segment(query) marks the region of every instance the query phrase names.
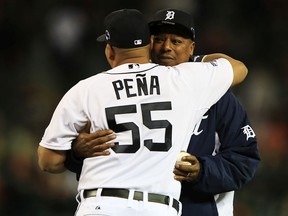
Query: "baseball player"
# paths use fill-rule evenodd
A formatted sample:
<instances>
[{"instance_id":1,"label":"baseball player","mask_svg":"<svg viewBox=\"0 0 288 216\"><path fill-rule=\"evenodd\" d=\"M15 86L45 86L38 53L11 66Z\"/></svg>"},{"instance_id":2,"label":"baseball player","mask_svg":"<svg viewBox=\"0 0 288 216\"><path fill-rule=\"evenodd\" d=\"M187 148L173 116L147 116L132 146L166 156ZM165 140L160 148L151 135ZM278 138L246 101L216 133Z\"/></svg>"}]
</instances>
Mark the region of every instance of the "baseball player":
<instances>
[{"instance_id":1,"label":"baseball player","mask_svg":"<svg viewBox=\"0 0 288 216\"><path fill-rule=\"evenodd\" d=\"M186 63L173 67L165 67L153 63L149 63L150 39L149 29L144 17L139 11L132 9L124 9L110 13L104 20L106 30L105 35L98 38L107 42L105 50L106 57L112 69L101 73L79 82L66 93L58 105L39 145L38 149L39 165L42 170L53 173L63 172L65 168L66 150L71 149L71 142L77 137L79 132L85 125L87 121L91 121L91 132L98 130L111 128L117 135L114 146L110 151L110 156L89 158L85 159L79 181L78 193L79 206L75 215L144 215L181 215L181 204L178 200L180 193L180 183L173 178L173 169L177 156L181 150L186 149L190 139L192 130L207 110L213 104L226 92L229 87L242 81L247 73L247 69L243 63L225 55L221 54L207 55L205 59L210 63Z\"/></svg>"},{"instance_id":2,"label":"baseball player","mask_svg":"<svg viewBox=\"0 0 288 216\"><path fill-rule=\"evenodd\" d=\"M183 207L182 212L183 216L193 215L196 216L211 215L229 216L233 216L233 206L234 190L238 189L251 180L260 161L259 153L255 134L245 111L239 102L229 90L220 100L207 111L200 122L196 126L189 144L188 152L192 154L188 159L195 165L190 166L190 170L184 169L182 175L179 171L181 167L175 171L177 180L182 181L182 190L180 198ZM150 24L151 33L154 35L154 40L153 47L151 51L153 61L162 65L168 65L172 66L180 63L187 62L193 53L195 46L195 34L191 16L185 12L173 9L165 9L157 12L153 20ZM114 138L106 135L112 134L112 130L102 130L89 134L89 123L85 132L81 133L74 143L74 151L69 151L65 163L66 167L73 172L77 173L78 180L82 167L82 158L104 155L109 155L109 151L104 150L111 148L115 145L109 142ZM201 61L203 56L192 56L191 61ZM80 154L80 159L75 158L75 154ZM187 172L196 174L187 176Z\"/></svg>"},{"instance_id":3,"label":"baseball player","mask_svg":"<svg viewBox=\"0 0 288 216\"><path fill-rule=\"evenodd\" d=\"M180 167L175 170L176 179L182 182L181 201L183 206L182 215L187 216L191 215L196 216L217 216L233 216L233 205L234 191L239 189L253 178L260 161L256 137L246 112L232 92L228 91L220 100L207 111L200 122L196 126L193 132L187 151L192 154L187 160L194 165ZM193 53L195 46L195 33L191 16L185 12L173 9L165 9L157 12L150 24L150 28L151 32L154 36L153 48L151 52L153 61L163 65L174 65L182 62L186 62ZM193 56L192 61L201 61L203 56ZM186 173L190 173L188 178Z\"/></svg>"},{"instance_id":4,"label":"baseball player","mask_svg":"<svg viewBox=\"0 0 288 216\"><path fill-rule=\"evenodd\" d=\"M183 176L177 174L176 178L183 181L182 186L182 193L180 201L183 201L183 208L182 215L212 215L233 215L233 190L239 189L253 177L260 159L255 135L251 127L246 113L239 102L231 92L227 92L205 115L200 123L199 122L194 130L192 138L188 149L191 154L198 155L190 157L190 162L197 164L193 167L200 167L198 157L201 162L201 168L210 175L190 175L187 178L187 171L191 172L200 171L196 169L186 170ZM185 12L173 9L165 9L157 12L150 26L153 35L155 35L153 48L151 52L153 61L163 65L173 65L188 61L194 50L195 46L195 34L191 16ZM81 158L77 160L74 154L79 154L83 158L109 154L107 150L115 145L112 143L105 143L113 138L105 135L111 134L111 130L101 130L91 134L85 133L81 133L74 144L74 151L70 151L65 162L68 169L77 173L77 180L82 168ZM223 182L217 175L219 168L219 160L225 168L224 172L227 179L231 179L229 184ZM203 56L192 56L191 61L201 61ZM231 158L228 162L226 159L227 155ZM195 182L191 183L196 178L198 183ZM212 185L218 183L217 188ZM217 119L216 116L221 116L221 119ZM217 152L217 156L211 158L211 155L216 155ZM89 124L86 131L89 132ZM225 170L231 170L230 174ZM225 130L221 128L225 125ZM201 161L205 159L205 164ZM215 169L210 169L212 165ZM207 186L207 182L212 182L208 185ZM184 181L190 181L186 184ZM203 181L205 184L199 184ZM238 131L242 133L234 133Z\"/></svg>"}]
</instances>

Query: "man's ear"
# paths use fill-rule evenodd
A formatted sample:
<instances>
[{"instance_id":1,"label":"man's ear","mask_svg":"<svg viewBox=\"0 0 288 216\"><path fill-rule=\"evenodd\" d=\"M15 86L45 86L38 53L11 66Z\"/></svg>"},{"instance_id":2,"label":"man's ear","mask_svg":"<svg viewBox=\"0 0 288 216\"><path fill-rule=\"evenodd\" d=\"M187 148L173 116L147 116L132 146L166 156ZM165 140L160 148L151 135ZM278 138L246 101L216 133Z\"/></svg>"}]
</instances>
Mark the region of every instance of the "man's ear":
<instances>
[{"instance_id":1,"label":"man's ear","mask_svg":"<svg viewBox=\"0 0 288 216\"><path fill-rule=\"evenodd\" d=\"M190 45L190 56L192 56L194 52L195 47L195 43L193 40L192 43Z\"/></svg>"},{"instance_id":2,"label":"man's ear","mask_svg":"<svg viewBox=\"0 0 288 216\"><path fill-rule=\"evenodd\" d=\"M154 35L151 35L150 38L150 51L151 51L154 45Z\"/></svg>"},{"instance_id":3,"label":"man's ear","mask_svg":"<svg viewBox=\"0 0 288 216\"><path fill-rule=\"evenodd\" d=\"M107 43L106 45L105 52L106 58L111 67L112 67L114 59L115 59L115 52L113 48L110 44Z\"/></svg>"}]
</instances>

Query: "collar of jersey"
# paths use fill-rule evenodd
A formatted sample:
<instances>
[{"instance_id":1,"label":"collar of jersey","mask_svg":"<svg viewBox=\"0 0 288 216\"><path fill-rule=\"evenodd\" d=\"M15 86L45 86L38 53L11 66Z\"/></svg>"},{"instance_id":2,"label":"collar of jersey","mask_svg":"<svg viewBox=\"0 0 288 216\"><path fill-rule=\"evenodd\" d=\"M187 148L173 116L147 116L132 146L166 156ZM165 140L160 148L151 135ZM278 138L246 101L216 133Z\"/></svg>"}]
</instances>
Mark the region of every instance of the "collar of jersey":
<instances>
[{"instance_id":1,"label":"collar of jersey","mask_svg":"<svg viewBox=\"0 0 288 216\"><path fill-rule=\"evenodd\" d=\"M106 72L106 73L111 74L131 73L134 73L143 72L150 69L155 67L159 65L152 63L139 64L131 63L126 63L111 69Z\"/></svg>"}]
</instances>

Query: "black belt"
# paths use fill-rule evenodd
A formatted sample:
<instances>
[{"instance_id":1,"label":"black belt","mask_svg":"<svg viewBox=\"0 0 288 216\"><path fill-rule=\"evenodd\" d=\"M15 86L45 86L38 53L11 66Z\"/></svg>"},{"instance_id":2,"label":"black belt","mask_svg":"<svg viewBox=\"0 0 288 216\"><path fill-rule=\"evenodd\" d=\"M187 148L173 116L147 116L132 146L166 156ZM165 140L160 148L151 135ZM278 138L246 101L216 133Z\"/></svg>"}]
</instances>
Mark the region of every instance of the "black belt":
<instances>
[{"instance_id":1,"label":"black belt","mask_svg":"<svg viewBox=\"0 0 288 216\"><path fill-rule=\"evenodd\" d=\"M101 196L106 196L122 198L128 199L129 195L129 190L125 189L119 189L107 188L103 188L101 194ZM148 193L148 201L157 203L169 205L169 196L161 195L160 194ZM85 190L84 193L84 198L95 197L97 192L97 189L92 189L94 190ZM134 200L143 201L143 192L137 191L134 192L134 196L133 198ZM178 212L179 210L179 202L175 199L173 197L172 207Z\"/></svg>"}]
</instances>

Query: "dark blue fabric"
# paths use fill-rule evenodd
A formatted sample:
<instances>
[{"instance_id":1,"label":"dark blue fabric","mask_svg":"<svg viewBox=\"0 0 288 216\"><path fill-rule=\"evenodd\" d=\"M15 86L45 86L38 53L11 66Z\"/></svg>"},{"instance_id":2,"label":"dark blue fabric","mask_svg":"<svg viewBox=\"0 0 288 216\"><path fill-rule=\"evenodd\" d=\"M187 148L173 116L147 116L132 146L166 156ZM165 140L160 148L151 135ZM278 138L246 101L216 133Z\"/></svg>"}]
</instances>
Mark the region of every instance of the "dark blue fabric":
<instances>
[{"instance_id":1,"label":"dark blue fabric","mask_svg":"<svg viewBox=\"0 0 288 216\"><path fill-rule=\"evenodd\" d=\"M246 112L243 108L240 103L229 90L216 104L209 109L204 116L208 117L203 119L197 131L204 130L198 135L193 135L189 143L188 152L196 156L201 163L201 172L199 177L195 183L182 182L182 190L180 199L183 204L183 212L182 216L211 216L218 215L216 204L214 200L214 195L216 194L239 189L253 177L260 160L256 137L248 137L243 131L243 127L247 125L251 125ZM212 156L215 145L215 131L217 132L221 142L221 146L216 156Z\"/></svg>"}]
</instances>

